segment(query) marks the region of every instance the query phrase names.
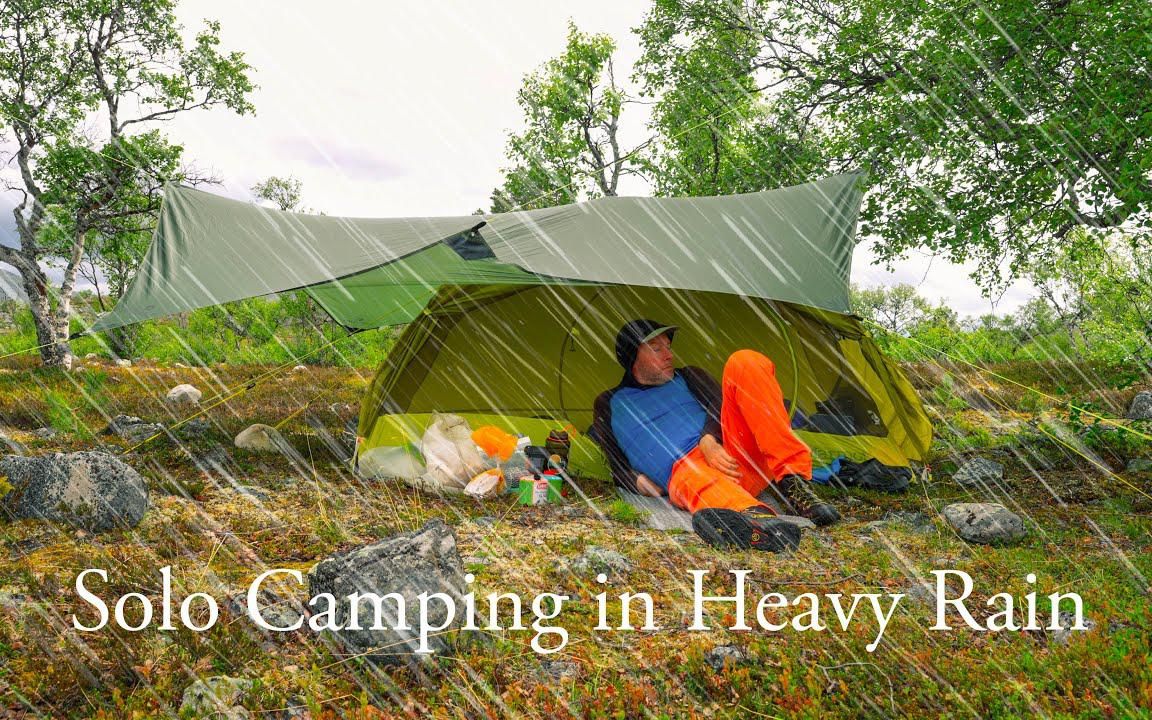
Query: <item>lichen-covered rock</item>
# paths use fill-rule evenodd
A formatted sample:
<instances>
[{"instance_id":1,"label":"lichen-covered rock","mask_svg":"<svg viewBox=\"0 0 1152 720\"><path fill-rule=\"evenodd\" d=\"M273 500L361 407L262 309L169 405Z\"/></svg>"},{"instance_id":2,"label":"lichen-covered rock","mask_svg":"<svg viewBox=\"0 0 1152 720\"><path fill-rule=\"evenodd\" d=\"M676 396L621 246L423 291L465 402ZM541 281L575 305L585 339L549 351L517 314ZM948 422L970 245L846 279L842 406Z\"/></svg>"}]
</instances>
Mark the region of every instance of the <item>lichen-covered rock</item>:
<instances>
[{"instance_id":1,"label":"lichen-covered rock","mask_svg":"<svg viewBox=\"0 0 1152 720\"><path fill-rule=\"evenodd\" d=\"M1125 470L1130 473L1139 473L1152 472L1152 460L1145 458L1132 458L1127 464Z\"/></svg>"},{"instance_id":2,"label":"lichen-covered rock","mask_svg":"<svg viewBox=\"0 0 1152 720\"><path fill-rule=\"evenodd\" d=\"M147 422L138 417L123 415L113 417L106 431L115 434L131 442L138 443L157 435L165 433L165 427L158 423Z\"/></svg>"},{"instance_id":3,"label":"lichen-covered rock","mask_svg":"<svg viewBox=\"0 0 1152 720\"><path fill-rule=\"evenodd\" d=\"M1147 420L1152 419L1152 392L1146 391L1141 391L1135 395L1126 414L1127 418L1133 420Z\"/></svg>"},{"instance_id":4,"label":"lichen-covered rock","mask_svg":"<svg viewBox=\"0 0 1152 720\"><path fill-rule=\"evenodd\" d=\"M628 573L632 568L632 563L619 552L590 545L578 556L562 563L570 572L590 578L602 573L611 576L617 576Z\"/></svg>"},{"instance_id":5,"label":"lichen-covered rock","mask_svg":"<svg viewBox=\"0 0 1152 720\"><path fill-rule=\"evenodd\" d=\"M150 506L146 481L132 468L114 456L103 452L56 453L32 457L9 456L0 461L0 470L13 488L0 499L0 509L14 518L37 518L62 522L92 532L135 527Z\"/></svg>"},{"instance_id":6,"label":"lichen-covered rock","mask_svg":"<svg viewBox=\"0 0 1152 720\"><path fill-rule=\"evenodd\" d=\"M1026 532L1022 519L999 503L956 503L944 507L942 511L943 516L962 538L970 542L985 544L999 544L1015 541L1025 536Z\"/></svg>"},{"instance_id":7,"label":"lichen-covered rock","mask_svg":"<svg viewBox=\"0 0 1152 720\"><path fill-rule=\"evenodd\" d=\"M1003 481L1004 475L1004 469L1002 465L982 457L977 457L963 464L952 477L958 484L966 486L991 483L997 483Z\"/></svg>"},{"instance_id":8,"label":"lichen-covered rock","mask_svg":"<svg viewBox=\"0 0 1152 720\"><path fill-rule=\"evenodd\" d=\"M338 602L334 615L338 625L343 628L349 624L350 612L347 596L352 592L384 594L397 593L404 597L409 630L396 630L396 606L387 600L383 602L383 628L373 628L374 615L369 602L362 602L359 616L370 620L360 623L361 630L342 629L334 633L354 653L364 653L375 662L388 665L400 665L427 661L434 654L447 652L450 648L443 632L429 633L427 639L431 654L418 654L420 637L418 596L422 593L443 593L453 599L457 610L451 622L446 624L448 613L442 602L428 602L427 626L454 629L463 625L463 596L466 592L463 568L453 532L442 520L434 519L415 532L396 536L325 559L312 568L307 575L311 597L323 592L331 593Z\"/></svg>"},{"instance_id":9,"label":"lichen-covered rock","mask_svg":"<svg viewBox=\"0 0 1152 720\"><path fill-rule=\"evenodd\" d=\"M197 680L185 689L179 713L181 717L210 717L222 720L240 720L250 717L250 712L238 704L243 701L253 684L251 680L234 678L227 676L215 676Z\"/></svg>"}]
</instances>

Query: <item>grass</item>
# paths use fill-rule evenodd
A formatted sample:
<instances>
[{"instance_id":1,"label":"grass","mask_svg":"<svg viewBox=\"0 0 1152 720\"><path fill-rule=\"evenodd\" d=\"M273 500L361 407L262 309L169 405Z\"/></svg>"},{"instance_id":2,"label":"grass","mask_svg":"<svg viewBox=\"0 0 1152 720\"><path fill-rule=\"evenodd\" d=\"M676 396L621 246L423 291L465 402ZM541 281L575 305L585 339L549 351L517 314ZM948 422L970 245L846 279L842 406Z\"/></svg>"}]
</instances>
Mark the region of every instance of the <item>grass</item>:
<instances>
[{"instance_id":1,"label":"grass","mask_svg":"<svg viewBox=\"0 0 1152 720\"><path fill-rule=\"evenodd\" d=\"M353 417L371 371L319 366L268 378L248 391L229 397L265 369L238 365L181 368L145 361L126 369L95 359L72 373L35 369L22 358L9 358L0 372L0 417L6 437L32 453L89 449L100 443L127 450L131 444L102 432L110 416L122 413L171 424L183 416L162 402L168 387L187 381L204 390L209 429L204 437L174 443L162 438L123 456L150 482L152 507L138 528L91 537L41 521L0 522L0 716L130 718L172 714L194 678L224 674L256 681L240 703L256 717L275 717L288 706L305 706L313 717L621 717L791 718L935 716L1149 717L1152 704L1152 612L1147 579L1152 575L1152 485L1148 474L1105 473L1031 429L1028 420L1069 423L1060 404L1028 405L1019 389L953 368L949 394L929 399L942 437L929 461L935 473L902 495L820 489L844 511L846 521L806 537L798 552L785 556L712 550L691 536L642 529L639 514L600 482L585 486L596 507L525 507L506 497L485 501L431 497L394 483L364 482L326 452L305 415L335 434ZM574 597L558 621L572 638L562 653L540 657L529 648L533 630L495 632L460 640L457 652L420 670L380 670L307 632L263 636L228 598L239 595L264 567L307 569L328 555L418 527L433 517L448 522L479 594L561 592ZM908 592L876 653L864 650L877 631L873 620L821 632L728 631L722 613L708 632L691 632L691 569L708 570L714 594L731 594L730 569L750 570L751 594ZM1095 627L1060 645L1047 633L931 632L935 608L912 597L932 569L962 569L977 581L971 608L983 618L992 593L1079 592ZM81 568L105 568L110 576L98 593L106 599L141 591L159 605L159 567L172 566L176 598L203 591L220 601L221 620L209 631L75 632L69 618L93 616L72 589ZM1000 501L1025 517L1030 534L1017 545L994 548L963 543L936 514L948 502ZM592 631L598 620L594 594L648 591L655 601L657 632ZM633 567L606 587L561 570L560 563L592 545L621 552ZM253 421L275 425L296 413L281 429L306 462L236 451L229 439ZM963 488L951 482L949 469L976 453L992 457L1006 466L1006 488ZM1034 473L1014 450L1027 441L1052 455L1051 468ZM716 645L736 645L747 657L715 671L706 658ZM1118 391L1085 383L1066 392L1103 402ZM928 523L873 522L894 511L924 513ZM994 410L972 408L972 390L996 399ZM202 470L193 460L215 452L224 468ZM277 588L288 597L305 600L307 591L289 582ZM1000 369L1013 377L1041 377L1034 367ZM564 681L549 674L556 662L572 664ZM238 484L258 488L266 500L235 490ZM50 439L32 432L48 424L60 431ZM1147 446L1115 450L1149 455ZM929 370L909 368L915 383Z\"/></svg>"}]
</instances>

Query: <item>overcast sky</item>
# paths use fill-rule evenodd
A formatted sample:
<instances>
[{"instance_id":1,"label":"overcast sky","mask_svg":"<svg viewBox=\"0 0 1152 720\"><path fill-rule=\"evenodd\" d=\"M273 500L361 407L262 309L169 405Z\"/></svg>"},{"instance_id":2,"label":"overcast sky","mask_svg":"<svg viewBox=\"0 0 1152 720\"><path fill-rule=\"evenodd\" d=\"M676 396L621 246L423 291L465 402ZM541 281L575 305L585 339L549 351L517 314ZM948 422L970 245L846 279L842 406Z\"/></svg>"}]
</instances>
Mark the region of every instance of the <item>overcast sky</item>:
<instances>
[{"instance_id":1,"label":"overcast sky","mask_svg":"<svg viewBox=\"0 0 1152 720\"><path fill-rule=\"evenodd\" d=\"M640 51L631 30L640 23L651 0L584 0L580 2L355 2L351 0L254 2L183 0L177 11L190 36L209 18L221 21L224 49L243 51L255 71L254 115L241 117L224 110L190 113L164 125L171 138L185 145L185 158L222 182L210 191L249 200L253 183L272 175L296 177L303 182L305 206L334 215L379 217L392 216L457 215L488 207L490 191L499 184L506 133L521 123L516 97L523 75L563 50L569 18L585 31L608 33L618 41L617 76L625 81ZM870 256L862 246L854 257L853 280L863 285L913 283L931 300L944 300L962 314L981 314L993 309L967 277L968 270L919 255L899 264L892 274L872 265ZM622 121L625 147L647 139L644 107L629 106ZM1024 288L1014 288L995 307L1008 312L1028 297ZM10 198L0 199L0 234L11 234ZM649 194L644 184L621 185L621 194Z\"/></svg>"}]
</instances>

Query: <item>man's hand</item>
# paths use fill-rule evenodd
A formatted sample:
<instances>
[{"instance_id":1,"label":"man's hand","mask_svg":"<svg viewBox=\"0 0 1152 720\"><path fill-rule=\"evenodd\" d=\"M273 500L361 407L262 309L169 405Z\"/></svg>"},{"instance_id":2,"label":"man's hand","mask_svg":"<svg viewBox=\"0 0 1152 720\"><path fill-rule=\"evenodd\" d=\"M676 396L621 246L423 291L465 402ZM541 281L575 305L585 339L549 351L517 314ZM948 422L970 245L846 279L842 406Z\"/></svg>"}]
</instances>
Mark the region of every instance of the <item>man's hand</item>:
<instances>
[{"instance_id":1,"label":"man's hand","mask_svg":"<svg viewBox=\"0 0 1152 720\"><path fill-rule=\"evenodd\" d=\"M711 434L707 434L700 439L699 447L708 465L737 480L741 478L741 469L737 460L726 451L719 441Z\"/></svg>"},{"instance_id":2,"label":"man's hand","mask_svg":"<svg viewBox=\"0 0 1152 720\"><path fill-rule=\"evenodd\" d=\"M661 497L664 491L653 481L643 474L638 474L636 480L636 487L640 494L651 497Z\"/></svg>"}]
</instances>

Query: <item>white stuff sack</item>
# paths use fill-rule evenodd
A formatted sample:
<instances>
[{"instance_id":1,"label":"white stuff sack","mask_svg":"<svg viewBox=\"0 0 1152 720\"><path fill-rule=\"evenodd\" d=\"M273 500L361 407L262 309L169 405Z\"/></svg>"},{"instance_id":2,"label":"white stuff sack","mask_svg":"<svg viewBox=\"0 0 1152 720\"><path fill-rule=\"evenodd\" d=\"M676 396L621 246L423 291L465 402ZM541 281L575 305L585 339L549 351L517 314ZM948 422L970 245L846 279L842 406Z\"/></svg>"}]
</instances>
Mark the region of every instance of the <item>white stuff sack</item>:
<instances>
[{"instance_id":1,"label":"white stuff sack","mask_svg":"<svg viewBox=\"0 0 1152 720\"><path fill-rule=\"evenodd\" d=\"M412 480L424 473L425 469L413 448L405 446L379 446L360 453L358 460L358 467L361 474L366 477L375 479L394 478L400 478L406 480Z\"/></svg>"},{"instance_id":2,"label":"white stuff sack","mask_svg":"<svg viewBox=\"0 0 1152 720\"><path fill-rule=\"evenodd\" d=\"M424 433L422 447L426 468L425 481L452 491L461 491L474 476L488 467L486 459L471 438L471 429L465 419L459 415L434 413L432 423Z\"/></svg>"}]
</instances>

